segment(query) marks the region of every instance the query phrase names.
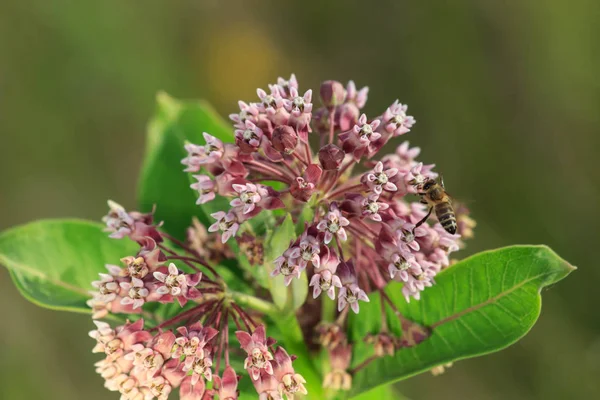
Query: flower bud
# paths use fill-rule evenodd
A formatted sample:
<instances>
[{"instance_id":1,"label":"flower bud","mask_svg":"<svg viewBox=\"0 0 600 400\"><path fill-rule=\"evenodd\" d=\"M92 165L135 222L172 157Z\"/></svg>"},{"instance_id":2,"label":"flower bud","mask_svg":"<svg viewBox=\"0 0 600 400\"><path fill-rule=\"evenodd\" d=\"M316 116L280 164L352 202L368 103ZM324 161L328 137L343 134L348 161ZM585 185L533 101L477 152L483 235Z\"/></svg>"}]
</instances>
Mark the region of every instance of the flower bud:
<instances>
[{"instance_id":1,"label":"flower bud","mask_svg":"<svg viewBox=\"0 0 600 400\"><path fill-rule=\"evenodd\" d=\"M341 83L336 81L329 80L323 82L320 87L320 94L322 102L325 106L329 108L334 107L343 103L345 99L346 95L346 91Z\"/></svg>"},{"instance_id":2,"label":"flower bud","mask_svg":"<svg viewBox=\"0 0 600 400\"><path fill-rule=\"evenodd\" d=\"M272 134L272 144L275 149L279 151L287 154L291 154L295 149L297 145L298 141L298 136L294 129L291 126L283 125L275 128Z\"/></svg>"},{"instance_id":3,"label":"flower bud","mask_svg":"<svg viewBox=\"0 0 600 400\"><path fill-rule=\"evenodd\" d=\"M345 154L341 148L333 144L330 144L323 147L319 150L319 160L324 170L337 170L340 166L344 158Z\"/></svg>"}]
</instances>

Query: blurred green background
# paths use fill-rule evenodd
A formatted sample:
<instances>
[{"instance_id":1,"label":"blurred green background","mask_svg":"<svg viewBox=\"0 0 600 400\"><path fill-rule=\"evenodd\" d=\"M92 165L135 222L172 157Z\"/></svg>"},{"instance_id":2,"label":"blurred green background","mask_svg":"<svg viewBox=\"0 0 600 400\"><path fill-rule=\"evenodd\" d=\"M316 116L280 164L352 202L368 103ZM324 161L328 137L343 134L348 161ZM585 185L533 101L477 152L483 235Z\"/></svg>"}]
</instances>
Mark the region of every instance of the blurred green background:
<instances>
[{"instance_id":1,"label":"blurred green background","mask_svg":"<svg viewBox=\"0 0 600 400\"><path fill-rule=\"evenodd\" d=\"M359 2L349 1L106 1L4 0L0 7L0 229L39 218L74 216L98 220L106 211L106 198L112 198L131 208L135 205L136 180L143 152L145 123L153 112L155 92L163 89L175 97L207 98L225 115L235 110L237 99L255 100L255 89L295 71L303 88L314 87L323 79L353 80L371 88L367 112L375 116L398 97L419 122L406 138L423 148L421 160L436 163L454 196L468 201L480 226L466 253L516 243L548 244L580 270L545 293L541 319L527 337L507 350L487 357L460 362L439 378L426 374L400 383L398 387L412 399L592 399L600 394L600 315L598 311L600 269L594 257L600 229L600 130L600 45L600 2L592 0L422 1ZM106 392L93 369L92 341L86 335L92 324L87 317L40 309L19 297L4 269L0 269L0 398L4 400L29 399L116 399L118 394Z\"/></svg>"}]
</instances>

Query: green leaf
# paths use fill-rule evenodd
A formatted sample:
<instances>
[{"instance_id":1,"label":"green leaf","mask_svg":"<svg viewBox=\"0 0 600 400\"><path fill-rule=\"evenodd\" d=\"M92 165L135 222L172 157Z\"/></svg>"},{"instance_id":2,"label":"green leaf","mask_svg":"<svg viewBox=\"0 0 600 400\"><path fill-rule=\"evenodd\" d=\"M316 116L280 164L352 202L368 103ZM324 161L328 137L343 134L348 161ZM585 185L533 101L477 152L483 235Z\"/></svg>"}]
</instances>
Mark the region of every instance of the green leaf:
<instances>
[{"instance_id":1,"label":"green leaf","mask_svg":"<svg viewBox=\"0 0 600 400\"><path fill-rule=\"evenodd\" d=\"M119 264L120 258L134 254L137 250L137 245L129 240L110 239L100 224L78 220L42 220L7 230L0 234L0 263L8 269L16 286L23 296L37 305L53 309L86 313L91 313L91 309L84 303L90 298L91 282L98 279L98 273L106 271L105 264Z\"/></svg>"},{"instance_id":2,"label":"green leaf","mask_svg":"<svg viewBox=\"0 0 600 400\"><path fill-rule=\"evenodd\" d=\"M180 239L184 239L186 229L191 223L191 218L196 215L205 225L210 220L199 205L195 205L196 195L190 187L188 175L183 171L184 167L181 163L186 154L184 147L186 141L198 144L204 144L202 133L207 132L225 142L233 142L233 129L204 101L178 101L161 92L157 96L157 110L148 127L146 151L138 187L138 198L141 211L148 212L156 205L156 219L165 221L164 230Z\"/></svg>"},{"instance_id":3,"label":"green leaf","mask_svg":"<svg viewBox=\"0 0 600 400\"><path fill-rule=\"evenodd\" d=\"M390 284L386 291L401 313L410 320L432 328L432 335L416 347L400 349L393 357L379 358L357 373L354 378L352 395L356 395L380 385L407 378L441 364L498 351L516 342L529 331L539 316L541 307L540 290L562 279L575 269L546 246L514 246L497 250L480 253L464 260L439 274L436 278L436 285L423 291L421 300L406 303L400 291L402 285ZM361 314L349 318L350 336L358 341L368 333L375 333L380 330L381 324L379 296L372 292L370 303L361 304ZM360 342L355 347L353 357L354 367L365 360L373 352ZM401 334L398 319L389 308L386 317L391 331L397 335Z\"/></svg>"},{"instance_id":4,"label":"green leaf","mask_svg":"<svg viewBox=\"0 0 600 400\"><path fill-rule=\"evenodd\" d=\"M302 210L298 218L296 225L296 234L299 236L304 232L305 228L305 223L311 223L313 219L314 215L314 208L311 204L306 204Z\"/></svg>"}]
</instances>

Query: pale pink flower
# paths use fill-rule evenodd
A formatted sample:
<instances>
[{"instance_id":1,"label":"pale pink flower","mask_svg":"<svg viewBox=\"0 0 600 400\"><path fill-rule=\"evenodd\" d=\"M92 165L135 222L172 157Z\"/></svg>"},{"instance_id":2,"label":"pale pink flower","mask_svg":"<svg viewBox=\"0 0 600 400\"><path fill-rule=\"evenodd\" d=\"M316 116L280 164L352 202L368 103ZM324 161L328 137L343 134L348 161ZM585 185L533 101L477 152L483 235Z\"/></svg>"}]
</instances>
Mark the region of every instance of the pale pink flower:
<instances>
[{"instance_id":1,"label":"pale pink flower","mask_svg":"<svg viewBox=\"0 0 600 400\"><path fill-rule=\"evenodd\" d=\"M308 234L308 231L305 231L302 235L298 246L300 250L299 258L298 262L300 267L303 271L307 266L310 261L315 268L320 268L319 241L313 236Z\"/></svg>"},{"instance_id":2,"label":"pale pink flower","mask_svg":"<svg viewBox=\"0 0 600 400\"><path fill-rule=\"evenodd\" d=\"M167 400L173 388L168 380L164 377L159 375L153 378L150 382L150 390L153 396L158 400Z\"/></svg>"},{"instance_id":3,"label":"pale pink flower","mask_svg":"<svg viewBox=\"0 0 600 400\"><path fill-rule=\"evenodd\" d=\"M298 83L295 74L292 73L288 81L280 77L277 80L277 87L282 97L286 97L291 96L291 89L293 88L297 90L298 88Z\"/></svg>"},{"instance_id":4,"label":"pale pink flower","mask_svg":"<svg viewBox=\"0 0 600 400\"><path fill-rule=\"evenodd\" d=\"M206 142L207 143L203 146L190 143L186 143L184 147L188 154L181 162L183 164L187 166L185 172L198 172L202 166L212 164L221 159L224 153L224 146L222 141L211 135L203 131L203 136Z\"/></svg>"},{"instance_id":5,"label":"pale pink flower","mask_svg":"<svg viewBox=\"0 0 600 400\"><path fill-rule=\"evenodd\" d=\"M256 379L252 378L252 382L259 396L258 399L261 400L283 400L283 397L278 388L279 384L278 380L274 377L272 373L270 374L262 370Z\"/></svg>"},{"instance_id":6,"label":"pale pink flower","mask_svg":"<svg viewBox=\"0 0 600 400\"><path fill-rule=\"evenodd\" d=\"M321 293L323 291L327 293L328 297L334 300L335 298L335 287L341 288L342 286L341 282L338 276L334 275L330 270L324 269L323 271L317 272L312 276L309 286L313 286L313 298L317 298Z\"/></svg>"},{"instance_id":7,"label":"pale pink flower","mask_svg":"<svg viewBox=\"0 0 600 400\"><path fill-rule=\"evenodd\" d=\"M284 280L285 286L289 286L294 277L300 278L302 270L299 265L300 249L301 248L296 247L292 248L288 248L283 255L277 258L274 262L275 269L271 273L272 277L276 276L280 274L284 276Z\"/></svg>"},{"instance_id":8,"label":"pale pink flower","mask_svg":"<svg viewBox=\"0 0 600 400\"><path fill-rule=\"evenodd\" d=\"M169 295L175 297L179 301L182 306L186 303L188 298L194 298L199 297L200 294L198 290L194 288L200 281L202 276L201 272L194 274L184 274L183 272L179 271L175 264L170 263L167 271L163 272L159 270L153 273L154 278L160 283L157 286L156 293L163 295Z\"/></svg>"},{"instance_id":9,"label":"pale pink flower","mask_svg":"<svg viewBox=\"0 0 600 400\"><path fill-rule=\"evenodd\" d=\"M362 204L362 214L367 217L377 222L381 222L382 220L381 216L378 212L387 210L389 208L389 204L384 202L378 202L379 194L374 193L363 199Z\"/></svg>"},{"instance_id":10,"label":"pale pink flower","mask_svg":"<svg viewBox=\"0 0 600 400\"><path fill-rule=\"evenodd\" d=\"M96 299L105 303L108 303L116 299L120 291L120 287L118 282L115 278L120 274L121 270L118 266L110 265L107 264L106 267L110 273L110 274L99 273L100 279L101 280L92 282L92 286L98 290L98 294ZM116 272L116 274L112 273Z\"/></svg>"},{"instance_id":11,"label":"pale pink flower","mask_svg":"<svg viewBox=\"0 0 600 400\"><path fill-rule=\"evenodd\" d=\"M400 103L397 99L384 113L382 116L384 127L387 132L395 136L399 136L410 131L410 129L416 121L413 117L406 114L407 106Z\"/></svg>"},{"instance_id":12,"label":"pale pink flower","mask_svg":"<svg viewBox=\"0 0 600 400\"><path fill-rule=\"evenodd\" d=\"M180 400L203 400L206 389L205 381L199 379L195 384L191 382L193 380L192 376L187 376L182 382L180 388Z\"/></svg>"},{"instance_id":13,"label":"pale pink flower","mask_svg":"<svg viewBox=\"0 0 600 400\"><path fill-rule=\"evenodd\" d=\"M303 96L299 96L297 88L291 86L290 91L290 99L284 99L284 105L287 111L291 113L295 117L300 117L303 113L310 114L312 110L312 90L307 90Z\"/></svg>"},{"instance_id":14,"label":"pale pink flower","mask_svg":"<svg viewBox=\"0 0 600 400\"><path fill-rule=\"evenodd\" d=\"M112 232L108 237L119 239L124 237L130 235L133 229L135 221L133 217L119 204L111 200L108 200L109 212L102 220L106 225L105 232Z\"/></svg>"},{"instance_id":15,"label":"pale pink flower","mask_svg":"<svg viewBox=\"0 0 600 400\"><path fill-rule=\"evenodd\" d=\"M264 325L258 325L255 329L252 335L244 331L237 331L235 334L242 348L248 355L246 359L245 358L244 368L248 370L253 380L257 380L259 378L261 371L265 371L268 375L273 375L273 367L270 361L274 359L268 348L266 334Z\"/></svg>"},{"instance_id":16,"label":"pale pink flower","mask_svg":"<svg viewBox=\"0 0 600 400\"><path fill-rule=\"evenodd\" d=\"M329 244L335 235L339 240L343 241L347 241L347 235L344 227L349 225L350 223L348 219L342 216L340 211L335 203L330 206L329 212L325 216L325 218L318 223L317 228L320 231L325 233L324 240L325 244Z\"/></svg>"},{"instance_id":17,"label":"pale pink flower","mask_svg":"<svg viewBox=\"0 0 600 400\"><path fill-rule=\"evenodd\" d=\"M239 226L236 215L231 211L227 213L221 211L211 214L211 216L218 221L214 222L208 229L209 232L214 232L221 231L221 239L222 243L226 243L231 237L236 235Z\"/></svg>"},{"instance_id":18,"label":"pale pink flower","mask_svg":"<svg viewBox=\"0 0 600 400\"><path fill-rule=\"evenodd\" d=\"M366 182L369 187L377 194L381 194L382 190L393 192L397 191L397 186L389 180L399 172L396 168L389 168L384 171L383 164L380 160L375 166L372 172L366 174Z\"/></svg>"},{"instance_id":19,"label":"pale pink flower","mask_svg":"<svg viewBox=\"0 0 600 400\"><path fill-rule=\"evenodd\" d=\"M427 236L427 230L423 227L415 227L415 224L407 222L403 222L396 232L399 247L401 250L410 252L411 250L416 251L420 251L420 245L415 239L419 237Z\"/></svg>"},{"instance_id":20,"label":"pale pink flower","mask_svg":"<svg viewBox=\"0 0 600 400\"><path fill-rule=\"evenodd\" d=\"M237 389L238 383L238 377L234 369L229 365L227 365L224 370L222 377L215 376L215 381L218 385L219 389L218 395L220 400L238 400L238 393Z\"/></svg>"},{"instance_id":21,"label":"pale pink flower","mask_svg":"<svg viewBox=\"0 0 600 400\"><path fill-rule=\"evenodd\" d=\"M211 371L212 363L212 358L208 357L201 358L197 357L192 364L189 369L185 365L183 369L184 371L191 370L192 372L192 378L191 382L194 386L202 376L203 377L210 382L212 379L212 369Z\"/></svg>"},{"instance_id":22,"label":"pale pink flower","mask_svg":"<svg viewBox=\"0 0 600 400\"><path fill-rule=\"evenodd\" d=\"M217 335L218 331L211 327L203 327L200 322L196 322L189 327L189 330L184 326L177 328L178 333L181 335L175 339L175 344L172 355L175 359L184 356L184 365L183 369L187 371L191 368L196 360L204 359L207 355L208 351L206 348L207 343L215 336Z\"/></svg>"},{"instance_id":23,"label":"pale pink flower","mask_svg":"<svg viewBox=\"0 0 600 400\"><path fill-rule=\"evenodd\" d=\"M131 374L136 377L139 382L144 384L148 383L155 374L160 371L165 361L164 357L160 352L156 351L150 347L146 347L142 344L139 343L132 346L131 352L125 355L124 358L133 362L134 368Z\"/></svg>"},{"instance_id":24,"label":"pale pink flower","mask_svg":"<svg viewBox=\"0 0 600 400\"><path fill-rule=\"evenodd\" d=\"M409 275L418 275L422 273L421 266L417 262L412 254L404 252L393 254L390 260L391 261L388 266L388 270L392 279L395 279L398 275L399 280L406 283L409 279Z\"/></svg>"},{"instance_id":25,"label":"pale pink flower","mask_svg":"<svg viewBox=\"0 0 600 400\"><path fill-rule=\"evenodd\" d=\"M247 214L253 211L258 203L264 198L268 197L268 192L266 188L250 183L244 184L233 184L232 187L238 196L230 202L230 206L241 208L244 214Z\"/></svg>"},{"instance_id":26,"label":"pale pink flower","mask_svg":"<svg viewBox=\"0 0 600 400\"><path fill-rule=\"evenodd\" d=\"M278 347L274 355L275 366L274 369L274 375L279 383L278 388L279 392L285 394L288 399L293 398L296 393L305 395L309 393L303 384L307 382L300 374L296 373L292 365L292 360L286 351L282 347Z\"/></svg>"},{"instance_id":27,"label":"pale pink flower","mask_svg":"<svg viewBox=\"0 0 600 400\"><path fill-rule=\"evenodd\" d=\"M309 286L313 286L313 298L317 298L324 290L333 301L335 298L335 287L341 288L342 284L339 277L335 274L340 261L338 257L334 251L325 246L321 252L321 261L320 268L315 270L315 272L311 279Z\"/></svg>"},{"instance_id":28,"label":"pale pink flower","mask_svg":"<svg viewBox=\"0 0 600 400\"><path fill-rule=\"evenodd\" d=\"M238 129L244 129L246 120L256 123L259 113L259 109L257 105L253 103L248 104L242 101L238 101L240 112L236 114L230 114L229 117L234 123L234 127Z\"/></svg>"},{"instance_id":29,"label":"pale pink flower","mask_svg":"<svg viewBox=\"0 0 600 400\"><path fill-rule=\"evenodd\" d=\"M358 301L360 300L366 302L370 301L365 292L358 287L356 273L353 264L350 262L343 262L338 265L337 274L339 276L342 286L339 291L338 296L338 311L342 311L348 305L357 315L359 311L359 306Z\"/></svg>"},{"instance_id":30,"label":"pale pink flower","mask_svg":"<svg viewBox=\"0 0 600 400\"><path fill-rule=\"evenodd\" d=\"M271 93L267 94L263 89L257 89L257 94L261 102L257 104L259 111L272 115L276 114L280 109L284 107L284 100L276 86L271 87Z\"/></svg>"},{"instance_id":31,"label":"pale pink flower","mask_svg":"<svg viewBox=\"0 0 600 400\"><path fill-rule=\"evenodd\" d=\"M252 122L248 120L246 120L244 128L235 130L235 138L236 144L240 149L242 153L252 153L257 151L260 145L263 134L262 130L258 127Z\"/></svg>"},{"instance_id":32,"label":"pale pink flower","mask_svg":"<svg viewBox=\"0 0 600 400\"><path fill-rule=\"evenodd\" d=\"M132 304L134 309L141 308L145 302L150 292L145 286L143 281L136 278L132 278L130 282L120 282L120 287L126 291L126 295L121 299L121 304L126 305Z\"/></svg>"},{"instance_id":33,"label":"pale pink flower","mask_svg":"<svg viewBox=\"0 0 600 400\"><path fill-rule=\"evenodd\" d=\"M347 92L346 99L347 102L354 103L360 110L365 106L368 96L369 88L365 86L358 91L357 90L354 81L350 80L347 85L346 92Z\"/></svg>"},{"instance_id":34,"label":"pale pink flower","mask_svg":"<svg viewBox=\"0 0 600 400\"><path fill-rule=\"evenodd\" d=\"M198 192L199 196L195 204L204 204L215 199L215 182L211 178L206 175L192 175L198 182L191 184L190 187Z\"/></svg>"}]
</instances>

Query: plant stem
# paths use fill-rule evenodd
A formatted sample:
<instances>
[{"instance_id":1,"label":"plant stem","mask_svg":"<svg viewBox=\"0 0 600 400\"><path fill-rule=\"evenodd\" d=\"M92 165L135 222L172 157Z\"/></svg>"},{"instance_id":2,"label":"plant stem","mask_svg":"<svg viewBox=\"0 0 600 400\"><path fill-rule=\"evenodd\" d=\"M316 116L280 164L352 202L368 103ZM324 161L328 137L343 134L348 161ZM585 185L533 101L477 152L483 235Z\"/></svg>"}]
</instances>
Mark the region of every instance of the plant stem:
<instances>
[{"instance_id":1,"label":"plant stem","mask_svg":"<svg viewBox=\"0 0 600 400\"><path fill-rule=\"evenodd\" d=\"M267 315L274 315L280 311L274 304L254 296L243 293L232 291L228 291L228 294L230 294L232 299L238 304L242 306L246 306Z\"/></svg>"}]
</instances>

